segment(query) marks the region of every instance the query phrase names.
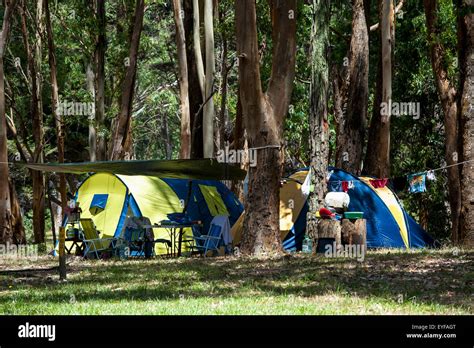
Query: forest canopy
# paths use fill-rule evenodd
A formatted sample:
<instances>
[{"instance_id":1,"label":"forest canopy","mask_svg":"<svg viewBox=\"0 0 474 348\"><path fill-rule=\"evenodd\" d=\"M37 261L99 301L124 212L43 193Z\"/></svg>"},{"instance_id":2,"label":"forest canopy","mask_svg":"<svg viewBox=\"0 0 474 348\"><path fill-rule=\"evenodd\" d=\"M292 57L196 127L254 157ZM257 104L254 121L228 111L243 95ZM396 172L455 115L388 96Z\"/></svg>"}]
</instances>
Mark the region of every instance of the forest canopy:
<instances>
[{"instance_id":1,"label":"forest canopy","mask_svg":"<svg viewBox=\"0 0 474 348\"><path fill-rule=\"evenodd\" d=\"M474 243L474 176L472 168L474 157L472 95L473 15L469 1L433 0L418 1L336 0L241 1L221 0L129 0L117 1L95 0L3 0L0 7L0 20L3 24L0 40L0 111L1 199L9 203L1 209L0 225L7 226L0 234L0 241L43 243L56 234L67 199L86 176L34 171L13 164L17 162L39 163L88 162L111 160L157 160L215 158L225 147L240 151L259 147L257 168L242 164L249 174L250 195L246 197L246 225L249 230L275 230L278 213L278 190L280 179L301 168L314 168L314 193L311 210L319 209L327 165L342 168L356 175L395 178L441 168L423 193L397 192L403 206L428 233L441 242ZM244 250L253 253L277 248L275 238L256 231L244 237ZM226 183L243 200L242 182Z\"/></svg>"}]
</instances>

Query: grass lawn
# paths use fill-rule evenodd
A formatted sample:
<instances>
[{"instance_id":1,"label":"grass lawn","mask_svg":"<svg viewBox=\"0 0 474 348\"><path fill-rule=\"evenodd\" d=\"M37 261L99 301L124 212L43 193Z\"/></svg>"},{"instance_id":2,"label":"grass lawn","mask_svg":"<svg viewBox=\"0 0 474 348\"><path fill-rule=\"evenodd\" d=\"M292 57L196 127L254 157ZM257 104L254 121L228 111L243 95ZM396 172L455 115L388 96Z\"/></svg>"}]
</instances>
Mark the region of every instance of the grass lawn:
<instances>
[{"instance_id":1,"label":"grass lawn","mask_svg":"<svg viewBox=\"0 0 474 348\"><path fill-rule=\"evenodd\" d=\"M55 258L44 256L38 260L26 259L0 259L0 314L9 314L249 314L474 314L474 251L443 249L434 251L372 251L367 254L364 262L358 262L354 259L304 255L300 254L269 259L241 258L229 257L211 258L135 260L108 260L90 261L74 258L68 260L68 282L59 283L56 269L50 269L58 264Z\"/></svg>"}]
</instances>

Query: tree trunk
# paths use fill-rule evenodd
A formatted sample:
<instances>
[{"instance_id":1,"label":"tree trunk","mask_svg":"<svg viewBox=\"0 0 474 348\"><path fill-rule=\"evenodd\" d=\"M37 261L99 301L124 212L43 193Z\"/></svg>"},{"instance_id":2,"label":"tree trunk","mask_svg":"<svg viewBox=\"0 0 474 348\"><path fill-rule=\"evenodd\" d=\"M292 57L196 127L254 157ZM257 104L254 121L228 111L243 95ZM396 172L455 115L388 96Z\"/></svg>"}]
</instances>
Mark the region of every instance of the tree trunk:
<instances>
[{"instance_id":1,"label":"tree trunk","mask_svg":"<svg viewBox=\"0 0 474 348\"><path fill-rule=\"evenodd\" d=\"M393 0L383 1L382 8L381 29L382 41L382 78L383 82L382 89L382 103L389 106L391 105L392 97L392 48L394 37L394 13ZM378 171L377 176L384 179L390 175L390 126L391 112L390 107L385 107L387 112L383 112L381 116L381 123L382 123L379 146L378 145L380 160L380 167Z\"/></svg>"},{"instance_id":2,"label":"tree trunk","mask_svg":"<svg viewBox=\"0 0 474 348\"><path fill-rule=\"evenodd\" d=\"M422 197L419 197L419 220L418 222L421 227L426 231L428 230L428 226L430 215L428 204L428 197L424 196L420 196Z\"/></svg>"},{"instance_id":3,"label":"tree trunk","mask_svg":"<svg viewBox=\"0 0 474 348\"><path fill-rule=\"evenodd\" d=\"M356 175L360 175L361 169L363 148L367 114L368 100L369 47L368 34L363 0L353 0L353 8L352 31L348 60L349 62L347 73L343 81L340 92L342 96L342 113L338 117L336 156L336 166Z\"/></svg>"},{"instance_id":4,"label":"tree trunk","mask_svg":"<svg viewBox=\"0 0 474 348\"><path fill-rule=\"evenodd\" d=\"M364 172L379 178L387 178L390 174L390 128L391 112L392 84L392 62L394 39L394 9L392 0L388 1L379 0L381 31L381 52L379 58L379 64L377 72L377 79L376 92L373 115L371 122L366 156L366 160L364 164ZM381 110L385 110L383 116Z\"/></svg>"},{"instance_id":5,"label":"tree trunk","mask_svg":"<svg viewBox=\"0 0 474 348\"><path fill-rule=\"evenodd\" d=\"M191 141L191 158L203 158L203 143L202 120L202 110L200 107L203 102L201 89L199 79L193 40L186 40L186 54L187 60L189 100L190 108ZM184 23L185 38L194 38L193 0L184 0L183 4L184 14L185 14Z\"/></svg>"},{"instance_id":6,"label":"tree trunk","mask_svg":"<svg viewBox=\"0 0 474 348\"><path fill-rule=\"evenodd\" d=\"M215 113L213 97L214 76L215 72L214 34L213 23L213 0L204 0L204 24L205 46L206 67L205 74L205 97L204 102L205 102L203 114L203 140L204 158L214 158L214 121Z\"/></svg>"},{"instance_id":7,"label":"tree trunk","mask_svg":"<svg viewBox=\"0 0 474 348\"><path fill-rule=\"evenodd\" d=\"M462 125L463 161L470 161L462 166L462 175L461 186L462 198L461 203L462 207L461 212L460 233L463 240L463 244L469 247L474 247L474 82L474 14L472 11L473 2L466 0L458 0L459 13L458 22L458 38L460 75L459 112L459 116Z\"/></svg>"},{"instance_id":8,"label":"tree trunk","mask_svg":"<svg viewBox=\"0 0 474 348\"><path fill-rule=\"evenodd\" d=\"M95 120L95 114L91 114L93 115L88 115L89 129L88 137L89 151L89 156L90 162L95 162L97 157L97 136ZM95 75L93 69L92 63L87 61L86 72L86 87L94 103L94 110L96 109L95 104Z\"/></svg>"},{"instance_id":9,"label":"tree trunk","mask_svg":"<svg viewBox=\"0 0 474 348\"><path fill-rule=\"evenodd\" d=\"M329 150L328 100L329 78L329 35L330 13L330 0L313 0L313 12L314 14L312 26L312 73L310 117L309 121L310 127L310 151L311 185L314 189L310 191L308 199L309 208L306 228L307 235L315 235L318 220L312 218L318 210L322 207L327 188L326 180Z\"/></svg>"},{"instance_id":10,"label":"tree trunk","mask_svg":"<svg viewBox=\"0 0 474 348\"><path fill-rule=\"evenodd\" d=\"M12 209L8 178L9 178L8 156L7 137L6 111L5 100L5 88L4 65L4 54L8 38L9 37L12 14L16 4L16 0L13 0L9 3L5 3L6 6L4 12L1 35L0 36L0 176L3 180L0 180L0 244L11 242L13 237L12 214Z\"/></svg>"},{"instance_id":11,"label":"tree trunk","mask_svg":"<svg viewBox=\"0 0 474 348\"><path fill-rule=\"evenodd\" d=\"M98 32L97 42L94 54L95 68L95 108L96 126L98 131L97 134L97 160L102 161L107 159L106 152L107 154L105 134L104 135L105 127L105 64L106 42L106 17L105 6L106 0L96 0L96 16L98 23Z\"/></svg>"},{"instance_id":12,"label":"tree trunk","mask_svg":"<svg viewBox=\"0 0 474 348\"><path fill-rule=\"evenodd\" d=\"M437 12L438 4L437 0L423 0L424 5L427 25L428 41L430 44L430 58L440 100L444 115L445 141L445 157L447 165L455 165L447 169L448 177L448 184L452 226L451 231L451 236L453 243L459 243L461 238L460 223L459 225L462 198L461 193L461 187L460 168L456 165L462 152L459 145L459 120L456 101L457 95L456 91L449 78L448 73L444 66L445 50L436 38L439 31L437 27Z\"/></svg>"},{"instance_id":13,"label":"tree trunk","mask_svg":"<svg viewBox=\"0 0 474 348\"><path fill-rule=\"evenodd\" d=\"M281 252L281 245L279 225L279 191L282 166L282 143L283 127L290 101L295 71L296 43L296 0L279 1L270 0L273 35L273 49L272 70L267 92L263 93L261 83L257 33L256 4L252 1L235 1L237 49L239 60L239 78L243 117L248 136L249 148L257 148L257 166L249 168L249 190L246 202L246 211L242 241L242 252L255 255Z\"/></svg>"},{"instance_id":14,"label":"tree trunk","mask_svg":"<svg viewBox=\"0 0 474 348\"><path fill-rule=\"evenodd\" d=\"M22 9L22 31L26 54L28 59L29 75L31 82L31 114L33 126L33 135L35 147L33 157L33 161L39 163L43 163L44 140L42 103L41 97L42 86L41 79L42 49L42 42L40 33L36 32L35 39L34 52L30 49L28 29L26 23L26 6L23 2ZM44 177L42 173L38 171L31 171L33 198L32 206L33 208L33 231L35 243L44 243L45 215L44 182ZM43 32L42 27L42 14L43 4L42 0L36 1L36 13L37 31Z\"/></svg>"},{"instance_id":15,"label":"tree trunk","mask_svg":"<svg viewBox=\"0 0 474 348\"><path fill-rule=\"evenodd\" d=\"M48 203L51 216L51 227L53 239L53 247L55 247L58 239L60 228L62 226L63 208L61 205L57 204L55 197L54 188L54 175L50 175L48 179L49 181L47 193L48 195Z\"/></svg>"},{"instance_id":16,"label":"tree trunk","mask_svg":"<svg viewBox=\"0 0 474 348\"><path fill-rule=\"evenodd\" d=\"M214 150L214 134L213 130L214 112L214 105L212 95L212 91L215 67L214 56L214 38L213 27L212 0L204 0L204 32L206 51L205 50L206 60L206 66L204 69L203 54L202 56L200 29L200 11L199 0L193 0L193 14L194 20L193 33L194 53L197 70L198 80L201 92L203 105L202 110L202 129L203 157L212 159ZM192 130L199 131L195 125ZM195 122L200 121L195 119Z\"/></svg>"},{"instance_id":17,"label":"tree trunk","mask_svg":"<svg viewBox=\"0 0 474 348\"><path fill-rule=\"evenodd\" d=\"M15 187L11 179L9 179L9 186L11 205L11 212L12 234L12 242L15 244L26 244L26 237L23 222L20 203L16 192Z\"/></svg>"},{"instance_id":18,"label":"tree trunk","mask_svg":"<svg viewBox=\"0 0 474 348\"><path fill-rule=\"evenodd\" d=\"M35 20L37 24L36 29L34 51L33 53L29 47L29 40L28 29L26 25L26 4L22 10L22 25L23 37L25 44L25 50L27 54L29 63L29 73L32 87L31 112L33 122L33 135L35 146L33 161L41 164L44 160L44 133L43 118L42 95L42 80L41 76L42 54L42 37L40 33L43 33L43 0L37 0L36 5L36 16ZM43 243L45 235L45 189L44 176L42 172L31 170L33 197L33 231L35 243Z\"/></svg>"},{"instance_id":19,"label":"tree trunk","mask_svg":"<svg viewBox=\"0 0 474 348\"><path fill-rule=\"evenodd\" d=\"M355 245L362 245L365 250L366 244L366 219L358 219L354 221L347 219L343 219L341 225L342 244Z\"/></svg>"},{"instance_id":20,"label":"tree trunk","mask_svg":"<svg viewBox=\"0 0 474 348\"><path fill-rule=\"evenodd\" d=\"M168 121L167 117L166 112L162 112L161 115L161 130L162 140L164 141L165 153L166 159L171 160L172 158L172 151L173 149L169 130Z\"/></svg>"},{"instance_id":21,"label":"tree trunk","mask_svg":"<svg viewBox=\"0 0 474 348\"><path fill-rule=\"evenodd\" d=\"M222 42L222 52L221 75L221 85L220 89L221 95L221 100L219 114L219 123L217 148L222 150L227 140L226 135L226 129L229 123L229 119L227 109L227 102L228 80L229 66L227 65L228 55L228 41L227 36L224 29L222 32L221 38ZM225 13L223 10L219 14L219 21L221 25L223 25Z\"/></svg>"},{"instance_id":22,"label":"tree trunk","mask_svg":"<svg viewBox=\"0 0 474 348\"><path fill-rule=\"evenodd\" d=\"M237 102L237 107L235 121L233 137L234 138L232 146L233 150L239 150L244 149L246 141L245 140L245 131L243 123L242 105L241 101L240 90L240 85L236 88L238 88ZM243 182L235 180L232 184L231 190L244 205L246 200L243 187ZM240 166L243 169L248 170L248 166L247 163L241 163ZM248 151L248 145L246 150Z\"/></svg>"},{"instance_id":23,"label":"tree trunk","mask_svg":"<svg viewBox=\"0 0 474 348\"><path fill-rule=\"evenodd\" d=\"M58 163L64 163L65 155L65 133L63 117L58 112L59 94L58 90L57 73L56 52L50 15L49 0L44 0L45 10L46 27L48 42L48 52L50 71L50 75L52 95L52 112L56 127L57 139ZM60 172L59 177L59 189L61 201L61 209L59 212L60 217L67 204L67 190L65 174Z\"/></svg>"},{"instance_id":24,"label":"tree trunk","mask_svg":"<svg viewBox=\"0 0 474 348\"><path fill-rule=\"evenodd\" d=\"M336 246L336 250L330 249L334 253L340 248L342 240L342 232L341 221L336 220L324 219L319 222L318 227L317 239L315 240L313 236L313 253L316 252L319 239L324 238L333 238Z\"/></svg>"},{"instance_id":25,"label":"tree trunk","mask_svg":"<svg viewBox=\"0 0 474 348\"><path fill-rule=\"evenodd\" d=\"M204 103L206 98L205 95L205 75L203 59L201 47L200 24L200 11L199 0L193 0L193 16L194 20L193 25L193 39L195 60L197 69L198 79L199 84L202 96L203 101Z\"/></svg>"},{"instance_id":26,"label":"tree trunk","mask_svg":"<svg viewBox=\"0 0 474 348\"><path fill-rule=\"evenodd\" d=\"M31 162L33 155L32 151L31 150L22 135L21 140L17 132L13 119L13 113L10 118L7 119L7 127L8 133L12 135L13 141L14 141L18 152L22 161L27 162ZM10 103L14 104L14 100Z\"/></svg>"},{"instance_id":27,"label":"tree trunk","mask_svg":"<svg viewBox=\"0 0 474 348\"><path fill-rule=\"evenodd\" d=\"M115 160L123 159L127 157L130 158L131 144L131 125L132 107L136 75L137 63L137 58L143 22L145 4L145 0L137 0L134 16L133 30L130 42L130 46L127 71L122 85L120 110L114 126L110 159Z\"/></svg>"},{"instance_id":28,"label":"tree trunk","mask_svg":"<svg viewBox=\"0 0 474 348\"><path fill-rule=\"evenodd\" d=\"M181 136L180 159L189 159L191 156L191 136L190 113L189 95L188 72L188 66L186 52L186 40L183 22L184 12L181 8L181 0L173 0L174 18L176 30L176 40L178 56L179 75L180 85L180 100L181 122Z\"/></svg>"},{"instance_id":29,"label":"tree trunk","mask_svg":"<svg viewBox=\"0 0 474 348\"><path fill-rule=\"evenodd\" d=\"M369 131L366 154L363 167L363 173L377 177L381 177L377 173L382 166L379 161L378 153L375 149L380 142L380 136L383 132L382 128L383 126L381 119L381 108L379 107L382 103L382 86L383 82L382 71L382 56L380 53L379 55L377 67L376 82L374 101L374 106L372 112L372 116Z\"/></svg>"}]
</instances>

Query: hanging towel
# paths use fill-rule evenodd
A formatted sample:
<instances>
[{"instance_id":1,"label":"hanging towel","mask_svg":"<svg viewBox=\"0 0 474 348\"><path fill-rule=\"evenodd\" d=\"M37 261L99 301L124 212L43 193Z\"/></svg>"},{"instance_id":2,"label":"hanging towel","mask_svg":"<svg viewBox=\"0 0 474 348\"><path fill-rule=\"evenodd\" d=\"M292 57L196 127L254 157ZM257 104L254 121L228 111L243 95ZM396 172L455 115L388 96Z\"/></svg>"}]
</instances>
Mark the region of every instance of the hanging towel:
<instances>
[{"instance_id":1,"label":"hanging towel","mask_svg":"<svg viewBox=\"0 0 474 348\"><path fill-rule=\"evenodd\" d=\"M386 179L373 179L369 180L370 184L375 188L384 188L386 185L388 181L388 179L384 178Z\"/></svg>"},{"instance_id":2,"label":"hanging towel","mask_svg":"<svg viewBox=\"0 0 474 348\"><path fill-rule=\"evenodd\" d=\"M434 181L436 181L436 175L435 177L434 171L430 170L431 171L428 171L426 176L427 180Z\"/></svg>"},{"instance_id":3,"label":"hanging towel","mask_svg":"<svg viewBox=\"0 0 474 348\"><path fill-rule=\"evenodd\" d=\"M349 182L347 181L342 181L342 188L343 192L346 192L347 194L349 187Z\"/></svg>"},{"instance_id":4,"label":"hanging towel","mask_svg":"<svg viewBox=\"0 0 474 348\"><path fill-rule=\"evenodd\" d=\"M410 193L425 192L426 192L426 174L412 174L414 175L409 175L407 178L409 185L409 189Z\"/></svg>"},{"instance_id":5,"label":"hanging towel","mask_svg":"<svg viewBox=\"0 0 474 348\"><path fill-rule=\"evenodd\" d=\"M232 243L233 239L232 240L232 235L230 232L230 224L229 219L227 215L218 215L217 217L216 215L210 223L221 227L222 231L222 236L224 243L226 246Z\"/></svg>"}]
</instances>

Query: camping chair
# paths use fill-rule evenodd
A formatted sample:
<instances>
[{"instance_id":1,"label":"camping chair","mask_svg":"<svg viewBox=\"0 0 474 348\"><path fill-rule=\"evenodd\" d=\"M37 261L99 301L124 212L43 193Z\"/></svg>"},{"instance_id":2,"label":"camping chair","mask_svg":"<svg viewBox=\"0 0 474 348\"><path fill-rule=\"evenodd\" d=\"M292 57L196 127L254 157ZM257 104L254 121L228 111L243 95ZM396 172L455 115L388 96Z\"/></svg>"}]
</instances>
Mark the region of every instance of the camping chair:
<instances>
[{"instance_id":1,"label":"camping chair","mask_svg":"<svg viewBox=\"0 0 474 348\"><path fill-rule=\"evenodd\" d=\"M83 255L86 259L90 253L94 253L97 258L99 258L99 252L111 249L113 249L115 244L115 238L100 238L99 233L92 219L80 219L80 224L82 228L79 234L81 239L85 246Z\"/></svg>"},{"instance_id":2,"label":"camping chair","mask_svg":"<svg viewBox=\"0 0 474 348\"><path fill-rule=\"evenodd\" d=\"M125 231L124 239L128 242L129 256L137 256L135 257L145 256L145 234L146 230L142 228L135 228L127 227Z\"/></svg>"},{"instance_id":3,"label":"camping chair","mask_svg":"<svg viewBox=\"0 0 474 348\"><path fill-rule=\"evenodd\" d=\"M195 247L205 258L208 251L218 251L221 244L222 238L222 228L219 226L212 223L211 224L209 231L207 235L195 236L196 243Z\"/></svg>"}]
</instances>

